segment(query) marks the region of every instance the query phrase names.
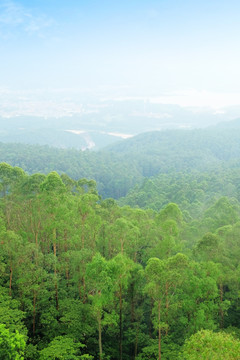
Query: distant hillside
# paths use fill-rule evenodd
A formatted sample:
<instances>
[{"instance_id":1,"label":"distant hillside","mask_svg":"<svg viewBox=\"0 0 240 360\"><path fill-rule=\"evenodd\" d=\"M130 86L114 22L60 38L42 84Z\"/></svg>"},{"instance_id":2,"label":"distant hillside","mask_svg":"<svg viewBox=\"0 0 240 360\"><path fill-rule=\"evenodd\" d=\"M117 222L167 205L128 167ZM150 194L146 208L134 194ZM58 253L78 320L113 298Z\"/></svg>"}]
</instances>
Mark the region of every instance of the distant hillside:
<instances>
[{"instance_id":1,"label":"distant hillside","mask_svg":"<svg viewBox=\"0 0 240 360\"><path fill-rule=\"evenodd\" d=\"M169 130L157 132L148 132L120 142L107 147L106 150L122 156L130 157L137 161L138 168L140 168L143 175L148 177L161 173L173 171L186 171L194 169L200 169L205 171L220 166L231 166L240 160L240 128L220 127L221 126L204 129L192 130Z\"/></svg>"},{"instance_id":2,"label":"distant hillside","mask_svg":"<svg viewBox=\"0 0 240 360\"><path fill-rule=\"evenodd\" d=\"M208 172L240 167L240 127L229 123L228 127L222 125L205 129L193 130L172 130L149 132L138 135L130 139L123 140L98 152L51 148L47 146L16 144L8 144L0 143L0 162L7 162L13 166L18 166L30 173L40 172L47 173L54 170L66 174L75 179L84 177L97 180L99 193L104 197L112 197L116 199L124 196L137 184L141 184L144 179L162 174L189 173L193 171Z\"/></svg>"},{"instance_id":3,"label":"distant hillside","mask_svg":"<svg viewBox=\"0 0 240 360\"><path fill-rule=\"evenodd\" d=\"M161 174L143 181L141 185L137 185L124 197L118 200L118 204L122 206L127 205L134 207L139 207L145 209L150 208L159 211L170 202L177 203L182 211L187 211L186 216L198 219L205 210L214 204L217 200L223 196L240 201L240 167L229 169L218 168L218 170L206 172L194 171L181 173Z\"/></svg>"},{"instance_id":4,"label":"distant hillside","mask_svg":"<svg viewBox=\"0 0 240 360\"><path fill-rule=\"evenodd\" d=\"M230 121L226 121L218 123L218 124L215 126L219 128L223 128L234 129L232 128L239 129L240 127L240 118L236 118L236 119Z\"/></svg>"},{"instance_id":5,"label":"distant hillside","mask_svg":"<svg viewBox=\"0 0 240 360\"><path fill-rule=\"evenodd\" d=\"M210 109L194 109L182 107L175 105L160 104L144 100L135 100L131 99L113 100L92 101L77 105L78 113L64 112L64 114L56 112L56 116L44 116L41 111L36 115L30 115L31 111L24 115L13 111L8 117L0 117L0 141L5 143L14 142L26 144L41 145L47 145L61 148L90 149L98 150L108 145L115 143L123 136L130 136L151 131L171 129L181 129L206 128L206 126L213 125L221 121L226 121L232 118L236 112L239 114L239 109L232 111L229 109L225 112L216 113Z\"/></svg>"},{"instance_id":6,"label":"distant hillside","mask_svg":"<svg viewBox=\"0 0 240 360\"><path fill-rule=\"evenodd\" d=\"M117 154L102 151L100 152L83 151L72 149L63 149L53 148L46 146L18 144L10 144L0 143L0 162L6 162L13 166L17 166L22 168L30 174L39 172L46 174L51 171L56 171L61 174L65 173L74 179L85 178L97 180L99 193L104 197L111 197L118 198L125 195L136 183L140 182L143 178L140 172L135 166L133 161L123 161L122 157Z\"/></svg>"},{"instance_id":7,"label":"distant hillside","mask_svg":"<svg viewBox=\"0 0 240 360\"><path fill-rule=\"evenodd\" d=\"M58 119L54 118L46 119L44 118L31 116L27 117L0 118L0 141L6 143L19 143L31 145L48 145L54 147L65 149L66 148L72 148L80 150L90 149L97 150L115 142L121 138L121 134L109 131L97 129L99 128L96 124L95 129L91 124L86 123L82 120L77 118L62 118Z\"/></svg>"}]
</instances>

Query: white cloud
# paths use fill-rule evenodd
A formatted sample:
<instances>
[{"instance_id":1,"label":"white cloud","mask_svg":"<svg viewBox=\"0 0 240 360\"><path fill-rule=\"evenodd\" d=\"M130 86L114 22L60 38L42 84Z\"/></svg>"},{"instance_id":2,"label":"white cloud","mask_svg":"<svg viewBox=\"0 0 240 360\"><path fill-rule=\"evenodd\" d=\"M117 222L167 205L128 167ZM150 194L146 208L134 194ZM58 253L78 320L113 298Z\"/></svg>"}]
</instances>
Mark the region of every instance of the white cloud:
<instances>
[{"instance_id":1,"label":"white cloud","mask_svg":"<svg viewBox=\"0 0 240 360\"><path fill-rule=\"evenodd\" d=\"M44 36L44 30L49 27L53 25L54 21L43 14L36 14L31 8L27 8L16 2L12 1L4 1L0 6L0 36L3 38L9 38L13 37L16 31L21 31L32 35L36 35L40 37Z\"/></svg>"}]
</instances>

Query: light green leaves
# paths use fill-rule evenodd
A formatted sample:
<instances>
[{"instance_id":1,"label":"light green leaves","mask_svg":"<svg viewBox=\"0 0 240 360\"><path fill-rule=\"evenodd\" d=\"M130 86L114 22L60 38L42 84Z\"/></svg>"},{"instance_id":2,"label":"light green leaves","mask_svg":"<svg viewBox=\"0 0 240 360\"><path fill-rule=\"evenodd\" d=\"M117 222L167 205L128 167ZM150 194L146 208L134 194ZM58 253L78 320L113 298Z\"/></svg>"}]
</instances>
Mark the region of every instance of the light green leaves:
<instances>
[{"instance_id":1,"label":"light green leaves","mask_svg":"<svg viewBox=\"0 0 240 360\"><path fill-rule=\"evenodd\" d=\"M19 334L17 330L15 333L10 332L5 326L4 324L0 324L0 358L6 360L23 360L24 358L23 356L25 347L25 343L23 335Z\"/></svg>"}]
</instances>

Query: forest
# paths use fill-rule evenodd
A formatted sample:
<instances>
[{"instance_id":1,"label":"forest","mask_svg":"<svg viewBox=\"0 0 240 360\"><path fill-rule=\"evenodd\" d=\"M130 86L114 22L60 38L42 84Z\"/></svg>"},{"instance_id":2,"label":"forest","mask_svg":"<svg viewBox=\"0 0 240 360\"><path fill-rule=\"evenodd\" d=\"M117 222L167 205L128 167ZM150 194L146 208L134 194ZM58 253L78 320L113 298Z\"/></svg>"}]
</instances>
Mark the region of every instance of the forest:
<instances>
[{"instance_id":1,"label":"forest","mask_svg":"<svg viewBox=\"0 0 240 360\"><path fill-rule=\"evenodd\" d=\"M239 44L240 24L240 1L138 0L104 1L88 0L0 0L0 52L1 66L0 89L0 360L240 360L240 54Z\"/></svg>"},{"instance_id":2,"label":"forest","mask_svg":"<svg viewBox=\"0 0 240 360\"><path fill-rule=\"evenodd\" d=\"M170 130L149 132L141 134L129 139L108 146L99 151L81 151L74 148L70 149L64 148L54 148L46 146L12 143L0 143L0 161L6 162L11 165L20 167L29 174L33 174L37 172L47 174L53 170L61 174L66 174L75 180L84 178L96 180L98 193L104 198L111 198L118 199L125 196L137 185L142 185L146 179L152 178L162 174L173 177L180 173L187 174L195 172L204 173L218 173L219 175L240 167L239 155L240 151L240 121L237 120L204 129L184 130Z\"/></svg>"},{"instance_id":3,"label":"forest","mask_svg":"<svg viewBox=\"0 0 240 360\"><path fill-rule=\"evenodd\" d=\"M148 165L148 154L145 149L145 158L137 157L135 170L140 174L126 196L112 198L100 195L96 181L87 177L72 178L62 171L51 171L44 174L31 169L27 172L21 168L4 162L0 164L0 233L0 358L33 360L62 359L139 360L156 359L161 360L200 359L239 359L240 347L239 308L240 243L239 239L240 219L240 173L233 141L231 152L226 156L229 144L202 168L197 166L199 159L193 151L193 162L186 162L184 157L170 171L156 171L155 176L144 177L138 161L145 161ZM40 149L40 158L52 152L52 159L61 150L36 146L35 152L26 153L25 164L29 164ZM21 146L18 154L13 151L18 145L1 144L1 153L8 146L4 161L11 156L16 163L21 158ZM153 145L149 152L156 154L156 166L164 154L152 140L158 137L154 133L148 135ZM129 167L128 161L118 163L115 158L108 155L120 170ZM103 163L97 163L98 156L104 157L104 153L96 155L95 162L100 174ZM94 159L95 153L81 153L82 158L87 157ZM183 134L173 132L174 140ZM168 162L174 164L174 151ZM216 142L211 142L212 150L217 148ZM133 155L135 143L131 143L131 151ZM51 160L46 166L56 166Z\"/></svg>"},{"instance_id":4,"label":"forest","mask_svg":"<svg viewBox=\"0 0 240 360\"><path fill-rule=\"evenodd\" d=\"M203 359L239 359L240 347L239 308L240 210L240 189L239 138L238 121L227 127L221 126L202 130L151 132L114 144L98 152L51 148L47 146L0 143L0 273L0 359L53 360L95 359L106 360L140 360L155 359L162 360L199 359L200 351Z\"/></svg>"}]
</instances>

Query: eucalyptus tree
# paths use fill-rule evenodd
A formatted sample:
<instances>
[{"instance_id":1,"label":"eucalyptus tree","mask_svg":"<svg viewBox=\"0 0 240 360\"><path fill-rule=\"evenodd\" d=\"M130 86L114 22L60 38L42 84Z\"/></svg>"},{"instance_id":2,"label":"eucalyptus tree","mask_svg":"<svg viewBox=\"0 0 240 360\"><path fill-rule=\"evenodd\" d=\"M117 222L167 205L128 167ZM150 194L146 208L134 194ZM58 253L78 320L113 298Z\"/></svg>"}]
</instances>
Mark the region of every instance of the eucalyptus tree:
<instances>
[{"instance_id":1,"label":"eucalyptus tree","mask_svg":"<svg viewBox=\"0 0 240 360\"><path fill-rule=\"evenodd\" d=\"M231 273L234 271L227 256L227 246L224 246L224 243L221 238L221 233L226 231L222 228L220 228L217 234L208 233L203 236L197 243L194 249L194 254L195 258L203 262L214 262L218 268L218 275L216 279L217 285L218 285L219 299L218 303L219 307L219 319L220 327L223 328L224 326L224 318L226 314L227 310L230 305L230 301L226 299L225 294L228 291L224 291L228 288L228 280L232 277Z\"/></svg>"},{"instance_id":2,"label":"eucalyptus tree","mask_svg":"<svg viewBox=\"0 0 240 360\"><path fill-rule=\"evenodd\" d=\"M163 331L168 332L169 324L168 325L169 309L171 303L178 301L175 297L176 288L183 286L184 278L183 274L186 269L188 264L188 260L186 256L182 254L178 254L165 260L161 260L157 258L151 258L148 262L145 271L147 281L146 288L145 288L148 295L152 298L154 303L153 314L154 315L153 320L154 327L158 333L158 359L161 360L162 356L162 351L161 344Z\"/></svg>"},{"instance_id":3,"label":"eucalyptus tree","mask_svg":"<svg viewBox=\"0 0 240 360\"><path fill-rule=\"evenodd\" d=\"M115 295L118 300L119 322L119 359L122 360L123 356L123 315L124 295L129 285L131 277L131 272L136 265L133 261L121 253L116 256L110 260L109 265L111 269L111 276L113 280L114 286L114 291Z\"/></svg>"},{"instance_id":4,"label":"eucalyptus tree","mask_svg":"<svg viewBox=\"0 0 240 360\"><path fill-rule=\"evenodd\" d=\"M47 248L49 253L51 248L53 249L54 261L53 268L54 266L54 273L55 295L56 309L58 310L59 306L58 291L58 249L60 245L62 239L64 239L64 217L66 213L66 189L64 184L61 178L56 172L53 172L48 174L48 175L40 187L41 189L41 195L45 208L48 218L45 225L45 234L47 241Z\"/></svg>"},{"instance_id":5,"label":"eucalyptus tree","mask_svg":"<svg viewBox=\"0 0 240 360\"><path fill-rule=\"evenodd\" d=\"M81 354L81 349L84 348L84 345L78 342L75 342L72 338L65 336L59 336L57 337L56 337L49 343L47 347L46 347L40 351L40 360L59 360L57 359L65 360L69 360L69 359L73 360L84 359L84 357L82 358L80 354ZM92 359L91 355L88 360Z\"/></svg>"},{"instance_id":6,"label":"eucalyptus tree","mask_svg":"<svg viewBox=\"0 0 240 360\"><path fill-rule=\"evenodd\" d=\"M6 288L1 286L0 289L0 320L2 324L6 325L6 328L10 330L8 331L14 332L16 329L20 334L24 335L25 342L27 338L27 333L28 331L24 323L25 317L26 317L26 313L25 312L21 310L21 303L18 299L13 299L11 295L10 297Z\"/></svg>"},{"instance_id":7,"label":"eucalyptus tree","mask_svg":"<svg viewBox=\"0 0 240 360\"><path fill-rule=\"evenodd\" d=\"M96 254L90 263L88 263L86 271L86 279L88 291L88 297L92 304L92 312L97 321L98 327L99 360L102 360L104 355L102 344L102 324L106 325L114 322L113 316L109 315L105 310L109 309L113 303L114 297L114 283L115 279L112 277L112 273L110 265L108 261L103 258L100 254Z\"/></svg>"},{"instance_id":8,"label":"eucalyptus tree","mask_svg":"<svg viewBox=\"0 0 240 360\"><path fill-rule=\"evenodd\" d=\"M218 329L219 323L218 316L219 306L218 302L219 296L218 284L217 282L221 272L219 265L212 262L204 262L198 263L194 261L190 261L184 275L185 276L185 280L181 288L181 293L179 297L180 305L177 312L172 320L172 330L174 338L181 344L183 343L185 339L201 329L209 329L213 330Z\"/></svg>"},{"instance_id":9,"label":"eucalyptus tree","mask_svg":"<svg viewBox=\"0 0 240 360\"><path fill-rule=\"evenodd\" d=\"M31 332L33 337L36 335L37 325L36 321L37 315L40 311L38 304L44 293L48 284L48 280L49 276L44 268L44 256L39 248L34 243L25 245L25 250L23 255L22 260L18 267L18 277L17 282L18 292L20 296L20 300L23 308L27 313L28 318L31 323Z\"/></svg>"},{"instance_id":10,"label":"eucalyptus tree","mask_svg":"<svg viewBox=\"0 0 240 360\"><path fill-rule=\"evenodd\" d=\"M1 164L0 162L0 182L1 188L0 186L1 191L1 195L4 197L4 196L9 195L13 193L16 187L26 176L25 172L20 168L18 167L13 167L10 165L6 163L2 162Z\"/></svg>"},{"instance_id":11,"label":"eucalyptus tree","mask_svg":"<svg viewBox=\"0 0 240 360\"><path fill-rule=\"evenodd\" d=\"M16 284L17 275L16 274L18 270L19 266L19 265L23 260L25 245L24 241L21 236L20 236L13 231L8 230L3 233L2 232L1 245L2 255L4 256L5 260L5 268L4 275L10 274L8 275L8 279L9 295L11 296L12 294L13 282Z\"/></svg>"},{"instance_id":12,"label":"eucalyptus tree","mask_svg":"<svg viewBox=\"0 0 240 360\"><path fill-rule=\"evenodd\" d=\"M8 331L10 330L6 328L4 324L0 324L0 358L2 359L17 360L24 360L24 351L26 344L23 335L19 334L20 333L16 330L15 332Z\"/></svg>"},{"instance_id":13,"label":"eucalyptus tree","mask_svg":"<svg viewBox=\"0 0 240 360\"><path fill-rule=\"evenodd\" d=\"M240 352L240 341L229 334L221 332L215 333L210 330L201 330L196 333L189 338L186 342L183 348L183 351L180 355L180 357L186 360L197 360L201 359L222 360L238 360Z\"/></svg>"}]
</instances>

